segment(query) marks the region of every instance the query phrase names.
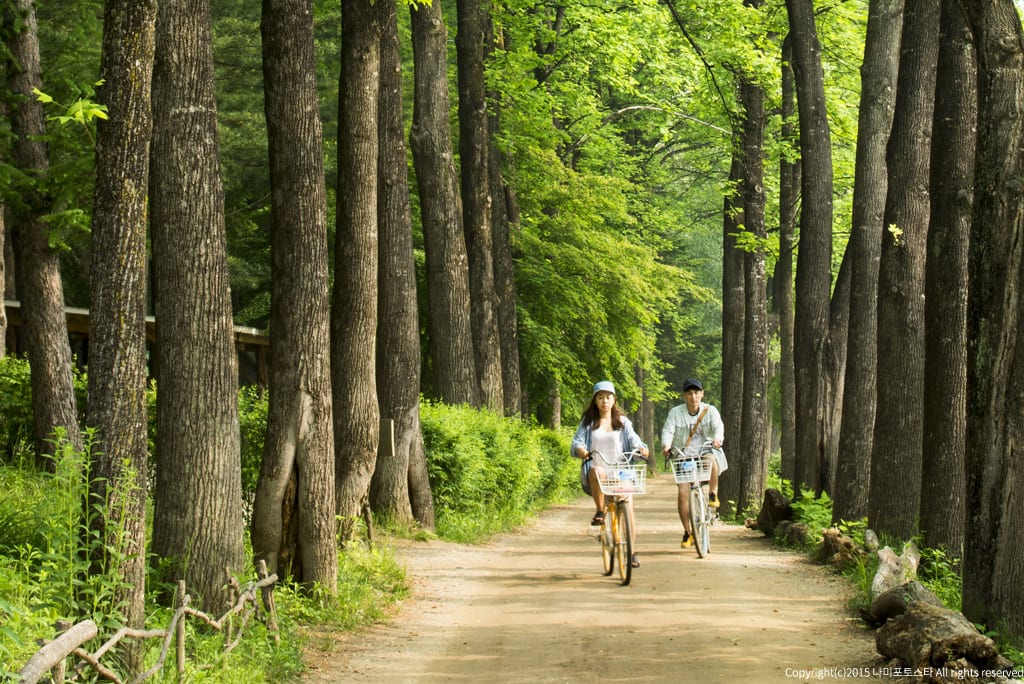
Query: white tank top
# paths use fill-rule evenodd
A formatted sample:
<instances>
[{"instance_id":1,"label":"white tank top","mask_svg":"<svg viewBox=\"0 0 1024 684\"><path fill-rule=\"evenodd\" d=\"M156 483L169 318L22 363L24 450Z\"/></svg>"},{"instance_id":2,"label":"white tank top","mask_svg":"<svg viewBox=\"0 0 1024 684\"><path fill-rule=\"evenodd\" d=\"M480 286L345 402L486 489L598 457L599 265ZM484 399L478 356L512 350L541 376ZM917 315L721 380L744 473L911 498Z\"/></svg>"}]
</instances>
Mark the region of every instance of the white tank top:
<instances>
[{"instance_id":1,"label":"white tank top","mask_svg":"<svg viewBox=\"0 0 1024 684\"><path fill-rule=\"evenodd\" d=\"M593 429L591 435L591 450L601 452L609 463L615 463L623 460L621 441L621 437L618 431L598 429ZM601 458L595 457L598 464L601 464Z\"/></svg>"}]
</instances>

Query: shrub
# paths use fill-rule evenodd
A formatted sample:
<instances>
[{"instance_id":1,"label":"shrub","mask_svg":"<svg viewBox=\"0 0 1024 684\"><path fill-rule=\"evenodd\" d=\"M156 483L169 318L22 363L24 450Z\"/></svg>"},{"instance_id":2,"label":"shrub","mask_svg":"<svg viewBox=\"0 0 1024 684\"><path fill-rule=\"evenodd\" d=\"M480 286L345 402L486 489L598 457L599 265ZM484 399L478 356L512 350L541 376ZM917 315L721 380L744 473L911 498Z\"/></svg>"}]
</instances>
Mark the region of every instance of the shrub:
<instances>
[{"instance_id":1,"label":"shrub","mask_svg":"<svg viewBox=\"0 0 1024 684\"><path fill-rule=\"evenodd\" d=\"M437 516L438 533L444 537L457 540L471 540L522 523L528 515L551 501L564 500L575 483L576 465L568 456L568 440L566 436L490 412L463 406L455 407L424 402L421 408L421 424L428 461L428 468Z\"/></svg>"}]
</instances>

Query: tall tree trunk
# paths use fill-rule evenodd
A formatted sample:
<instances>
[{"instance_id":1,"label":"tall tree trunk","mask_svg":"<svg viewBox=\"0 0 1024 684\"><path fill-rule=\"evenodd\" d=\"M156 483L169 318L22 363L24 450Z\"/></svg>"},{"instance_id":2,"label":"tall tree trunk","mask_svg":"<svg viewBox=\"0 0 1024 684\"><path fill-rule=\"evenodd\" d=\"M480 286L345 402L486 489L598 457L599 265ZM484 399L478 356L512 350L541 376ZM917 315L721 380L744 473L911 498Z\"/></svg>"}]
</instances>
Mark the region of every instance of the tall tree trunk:
<instances>
[{"instance_id":1,"label":"tall tree trunk","mask_svg":"<svg viewBox=\"0 0 1024 684\"><path fill-rule=\"evenodd\" d=\"M7 296L6 286L7 282L6 263L6 250L8 245L6 239L6 224L5 220L6 212L6 206L0 201L0 360L6 356L8 327L6 313L6 308L3 303Z\"/></svg>"},{"instance_id":2,"label":"tall tree trunk","mask_svg":"<svg viewBox=\"0 0 1024 684\"><path fill-rule=\"evenodd\" d=\"M945 549L953 558L962 556L965 512L965 439L967 415L966 403L958 398L967 396L966 319L968 278L967 262L973 194L977 115L976 63L970 30L959 1L945 0L941 3L940 37L931 168L931 210L926 257L924 409L920 525L927 546Z\"/></svg>"},{"instance_id":3,"label":"tall tree trunk","mask_svg":"<svg viewBox=\"0 0 1024 684\"><path fill-rule=\"evenodd\" d=\"M457 0L458 29L456 35L458 86L458 108L461 191L465 237L469 260L472 328L477 377L480 384L482 405L499 413L503 412L502 368L496 310L493 233L492 229L488 121L484 84L484 25L487 19L481 0Z\"/></svg>"},{"instance_id":4,"label":"tall tree trunk","mask_svg":"<svg viewBox=\"0 0 1024 684\"><path fill-rule=\"evenodd\" d=\"M862 76L853 207L853 224L847 248L852 267L848 341L837 468L837 482L833 495L833 521L856 520L866 517L876 400L878 262L880 254L885 202L888 185L885 156L892 124L898 66L903 0L873 0L870 4Z\"/></svg>"},{"instance_id":5,"label":"tall tree trunk","mask_svg":"<svg viewBox=\"0 0 1024 684\"><path fill-rule=\"evenodd\" d=\"M794 371L796 394L796 449L794 491L798 494L803 486L819 489L825 448L826 367L825 356L831 283L832 223L832 202L833 182L830 135L826 107L820 44L817 37L812 1L808 0L787 0L800 126L802 176L799 251L795 284L796 296L794 323Z\"/></svg>"},{"instance_id":6,"label":"tall tree trunk","mask_svg":"<svg viewBox=\"0 0 1024 684\"><path fill-rule=\"evenodd\" d=\"M780 446L781 472L784 480L793 482L795 471L795 443L796 417L793 349L794 343L793 270L794 237L798 216L801 165L799 161L789 162L784 156L780 162L779 205L780 209L779 230L779 255L776 263L773 280L775 309L779 319L780 357L779 368L781 405ZM796 115L795 86L791 62L791 41L787 38L783 44L782 93L782 136L786 144L798 149L799 142L794 123Z\"/></svg>"},{"instance_id":7,"label":"tall tree trunk","mask_svg":"<svg viewBox=\"0 0 1024 684\"><path fill-rule=\"evenodd\" d=\"M14 251L17 259L18 295L20 299L26 349L29 356L35 445L37 456L48 450L47 443L58 429L62 431L66 440L77 449L83 448L78 420L60 269L59 256L49 245L50 228L43 218L50 208L50 199L34 184L44 182L49 172L48 151L42 139L45 133L45 114L33 91L42 87L39 47L35 9L33 0L14 0L4 11L2 25L11 64L5 69L9 91L20 98L11 108L11 130L14 136L12 162L28 178L30 184L20 190L25 207L12 213Z\"/></svg>"},{"instance_id":8,"label":"tall tree trunk","mask_svg":"<svg viewBox=\"0 0 1024 684\"><path fill-rule=\"evenodd\" d=\"M743 352L743 390L740 450L741 483L736 509L741 514L760 505L767 477L769 423L768 402L768 330L765 258L763 246L745 253L744 266L744 288L745 312ZM746 79L740 79L740 95L744 110L742 159L743 175L742 190L745 228L759 245L763 245L766 236L763 155L765 116L763 91L760 86Z\"/></svg>"},{"instance_id":9,"label":"tall tree trunk","mask_svg":"<svg viewBox=\"0 0 1024 684\"><path fill-rule=\"evenodd\" d=\"M742 443L744 349L745 329L745 253L737 245L736 236L744 222L742 189L743 169L739 140L735 140L730 175L730 185L723 202L722 325L722 366L720 410L724 424L726 440L734 440L738 448ZM742 482L742 462L746 456L741 447L730 452L732 468L720 481L719 499L724 503L723 514L736 513L731 510L732 502L739 500Z\"/></svg>"},{"instance_id":10,"label":"tall tree trunk","mask_svg":"<svg viewBox=\"0 0 1024 684\"><path fill-rule=\"evenodd\" d=\"M377 349L376 372L381 419L394 421L394 451L379 454L371 486L371 504L374 511L400 521L417 520L425 527L434 527L433 501L426 469L425 453L420 426L419 394L421 369L417 289L402 101L402 74L395 0L377 0L381 31L379 118L380 151L378 162L379 192L378 198L379 248Z\"/></svg>"},{"instance_id":11,"label":"tall tree trunk","mask_svg":"<svg viewBox=\"0 0 1024 684\"><path fill-rule=\"evenodd\" d=\"M233 338L215 94L210 14L207 0L172 0L159 3L153 87L154 128L151 161L151 223L156 296L158 401L157 406L157 463L152 552L170 562L170 580L184 578L188 590L207 610L216 611L227 606L224 573L240 571L244 565L237 360Z\"/></svg>"},{"instance_id":12,"label":"tall tree trunk","mask_svg":"<svg viewBox=\"0 0 1024 684\"><path fill-rule=\"evenodd\" d=\"M824 428L825 442L821 476L814 494L819 497L822 491L827 491L830 495L834 492L837 479L838 446L841 426L845 369L849 328L850 295L852 264L845 254L834 285L829 312L829 335L825 355L827 388L824 405L827 411Z\"/></svg>"},{"instance_id":13,"label":"tall tree trunk","mask_svg":"<svg viewBox=\"0 0 1024 684\"><path fill-rule=\"evenodd\" d=\"M378 449L380 413L377 400L375 347L377 318L378 230L377 220L378 112L380 41L377 10L369 0L342 0L342 67L339 94L339 159L334 296L332 316L332 376L336 446L336 507L341 520L341 540L352 540L356 529L354 523L367 501Z\"/></svg>"},{"instance_id":14,"label":"tall tree trunk","mask_svg":"<svg viewBox=\"0 0 1024 684\"><path fill-rule=\"evenodd\" d=\"M441 0L429 4L411 7L414 66L414 111L410 139L421 203L429 306L429 332L434 395L446 403L479 405L479 384L477 380L472 330L467 249L462 226L461 205L450 137L446 50L447 33L441 11Z\"/></svg>"},{"instance_id":15,"label":"tall tree trunk","mask_svg":"<svg viewBox=\"0 0 1024 684\"><path fill-rule=\"evenodd\" d=\"M334 592L337 580L334 441L330 371L330 309L328 283L327 220L322 131L318 107L312 0L263 0L261 25L265 101L271 184L271 294L269 408L262 464L253 508L252 543L255 558L266 560L269 571L307 586L319 585L326 592Z\"/></svg>"},{"instance_id":16,"label":"tall tree trunk","mask_svg":"<svg viewBox=\"0 0 1024 684\"><path fill-rule=\"evenodd\" d=\"M1021 464L1020 343L1019 333L1024 203L1018 183L1024 172L1024 134L1020 126L1024 113L1024 35L1015 5L1009 0L986 2L974 0L965 4L974 38L978 68L978 135L975 170L975 203L971 225L967 328L968 351L966 461L967 505L963 571L962 612L973 621L993 626L1004 620L1024 631L1021 602L1024 583L1019 576L1023 524L1018 519L1021 509ZM1008 570L1015 560L1017 571Z\"/></svg>"},{"instance_id":17,"label":"tall tree trunk","mask_svg":"<svg viewBox=\"0 0 1024 684\"><path fill-rule=\"evenodd\" d=\"M877 411L874 431L868 507L869 524L879 533L887 533L901 539L911 539L918 531L920 488L905 483L920 483L922 452L924 372L924 284L926 245L930 206L929 191L930 145L935 92L939 12L938 4L927 0L908 0L905 5L903 31L892 133L887 150L889 180L879 272L878 305Z\"/></svg>"},{"instance_id":18,"label":"tall tree trunk","mask_svg":"<svg viewBox=\"0 0 1024 684\"><path fill-rule=\"evenodd\" d=\"M89 372L88 377L88 423L97 429L97 442L93 449L90 490L97 500L109 502L98 528L107 548L118 548L119 567L111 568L124 582L117 598L124 606L126 626L141 630L145 621L146 509L148 488L147 373L145 314L147 275L147 222L146 217L150 142L152 133L151 90L155 42L156 0L110 0L105 6L99 101L107 106L108 120L98 122L92 241ZM129 670L141 674L143 649L136 646L126 648Z\"/></svg>"},{"instance_id":19,"label":"tall tree trunk","mask_svg":"<svg viewBox=\"0 0 1024 684\"><path fill-rule=\"evenodd\" d=\"M489 187L491 195L491 221L493 240L496 307L500 345L504 413L508 416L524 416L527 412L523 399L518 336L518 321L511 236L513 207L512 188L505 183L503 175L504 159L497 145L497 133L500 129L501 114L499 94L492 91L487 93L487 101L494 104L488 107L488 158ZM485 62L497 41L492 21L489 16L485 24Z\"/></svg>"}]
</instances>

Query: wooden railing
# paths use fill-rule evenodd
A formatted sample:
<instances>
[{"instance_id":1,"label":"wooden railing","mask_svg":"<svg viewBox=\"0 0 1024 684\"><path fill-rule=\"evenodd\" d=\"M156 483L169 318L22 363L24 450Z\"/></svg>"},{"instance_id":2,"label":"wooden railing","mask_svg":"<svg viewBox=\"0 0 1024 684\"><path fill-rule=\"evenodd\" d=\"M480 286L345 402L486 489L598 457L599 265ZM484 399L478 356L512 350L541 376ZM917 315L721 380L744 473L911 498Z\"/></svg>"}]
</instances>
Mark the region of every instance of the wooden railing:
<instances>
[{"instance_id":1,"label":"wooden railing","mask_svg":"<svg viewBox=\"0 0 1024 684\"><path fill-rule=\"evenodd\" d=\"M258 579L248 582L244 589L235 578L228 574L228 582L232 597L232 606L218 619L190 606L191 598L186 592L184 581L178 581L174 603L175 611L166 629L144 630L121 628L93 653L83 650L82 645L98 636L97 625L90 619L73 625L67 621L56 624L57 636L44 644L19 673L20 684L34 684L48 675L54 684L64 684L69 662L76 673L90 667L101 677L117 684L124 684L125 680L100 662L102 658L124 639L163 639L159 659L147 670L129 681L133 684L147 680L163 668L173 641L175 645L176 670L180 681L185 671L185 621L187 617L197 618L216 630L225 634L225 654L234 649L241 640L246 626L262 607L267 627L276 641L280 639L273 596L273 587L278 578L276 574L268 574L265 563L260 561L257 568ZM240 620L236 629L236 616Z\"/></svg>"}]
</instances>

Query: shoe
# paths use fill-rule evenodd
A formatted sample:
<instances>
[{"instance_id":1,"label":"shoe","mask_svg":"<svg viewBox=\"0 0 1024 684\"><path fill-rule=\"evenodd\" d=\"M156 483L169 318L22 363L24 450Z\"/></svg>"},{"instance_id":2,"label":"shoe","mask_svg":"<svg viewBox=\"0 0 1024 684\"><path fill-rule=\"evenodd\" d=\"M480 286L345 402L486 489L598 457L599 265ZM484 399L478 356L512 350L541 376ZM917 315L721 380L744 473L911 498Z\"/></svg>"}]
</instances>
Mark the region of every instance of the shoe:
<instances>
[{"instance_id":1,"label":"shoe","mask_svg":"<svg viewBox=\"0 0 1024 684\"><path fill-rule=\"evenodd\" d=\"M591 526L601 526L604 522L604 516L603 512L597 512L593 517L591 521Z\"/></svg>"},{"instance_id":2,"label":"shoe","mask_svg":"<svg viewBox=\"0 0 1024 684\"><path fill-rule=\"evenodd\" d=\"M720 504L716 493L710 493L709 498L708 505L713 508L719 508Z\"/></svg>"},{"instance_id":3,"label":"shoe","mask_svg":"<svg viewBox=\"0 0 1024 684\"><path fill-rule=\"evenodd\" d=\"M683 548L687 548L692 547L694 543L692 538L689 533L684 533L680 546Z\"/></svg>"},{"instance_id":4,"label":"shoe","mask_svg":"<svg viewBox=\"0 0 1024 684\"><path fill-rule=\"evenodd\" d=\"M637 554L633 554L631 558L631 566L634 568L638 568L640 565Z\"/></svg>"}]
</instances>

